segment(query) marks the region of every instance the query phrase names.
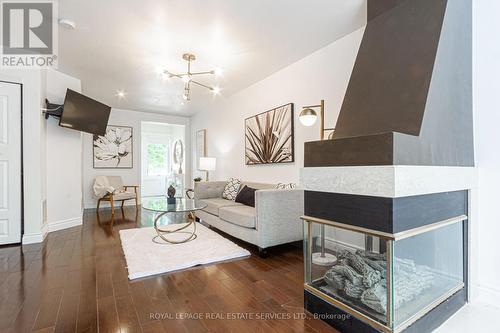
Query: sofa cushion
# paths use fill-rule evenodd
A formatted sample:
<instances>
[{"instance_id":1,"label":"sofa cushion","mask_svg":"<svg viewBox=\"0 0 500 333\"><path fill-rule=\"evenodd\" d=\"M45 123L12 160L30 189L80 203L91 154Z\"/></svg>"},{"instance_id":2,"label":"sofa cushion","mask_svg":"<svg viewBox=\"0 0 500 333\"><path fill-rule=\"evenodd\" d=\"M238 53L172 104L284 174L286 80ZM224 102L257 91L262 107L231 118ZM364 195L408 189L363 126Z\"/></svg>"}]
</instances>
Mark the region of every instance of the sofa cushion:
<instances>
[{"instance_id":1,"label":"sofa cushion","mask_svg":"<svg viewBox=\"0 0 500 333\"><path fill-rule=\"evenodd\" d=\"M203 210L209 213L214 215L219 216L219 209L223 207L234 206L241 206L243 205L239 203L235 203L234 201L220 198L212 198L208 199L203 199L202 201L206 203L208 205Z\"/></svg>"},{"instance_id":2,"label":"sofa cushion","mask_svg":"<svg viewBox=\"0 0 500 333\"><path fill-rule=\"evenodd\" d=\"M124 200L136 198L136 194L134 192L122 191L123 192L118 192L113 194L113 199L116 200Z\"/></svg>"},{"instance_id":3,"label":"sofa cushion","mask_svg":"<svg viewBox=\"0 0 500 333\"><path fill-rule=\"evenodd\" d=\"M254 207L247 206L243 205L235 206L224 207L219 209L219 217L223 220L243 227L250 228L255 228L255 216L256 212Z\"/></svg>"}]
</instances>

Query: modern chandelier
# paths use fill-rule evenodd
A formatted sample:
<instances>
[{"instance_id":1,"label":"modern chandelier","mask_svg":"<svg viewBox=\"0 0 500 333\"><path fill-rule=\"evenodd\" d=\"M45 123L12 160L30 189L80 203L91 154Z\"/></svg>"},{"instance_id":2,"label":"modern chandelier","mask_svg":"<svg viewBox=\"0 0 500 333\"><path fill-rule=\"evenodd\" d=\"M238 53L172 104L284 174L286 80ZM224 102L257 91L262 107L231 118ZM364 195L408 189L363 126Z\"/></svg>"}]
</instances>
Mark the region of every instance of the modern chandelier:
<instances>
[{"instance_id":1,"label":"modern chandelier","mask_svg":"<svg viewBox=\"0 0 500 333\"><path fill-rule=\"evenodd\" d=\"M218 95L220 92L220 88L217 86L210 86L197 81L192 79L194 76L201 75L220 75L221 73L220 69L215 69L207 71L195 72L191 72L191 62L196 60L196 56L190 53L186 53L182 55L183 60L187 61L187 72L183 73L173 73L167 70L162 72L170 78L175 77L181 79L185 83L183 96L182 96L184 100L189 101L190 99L191 88L191 84L193 84L209 89L214 95Z\"/></svg>"}]
</instances>

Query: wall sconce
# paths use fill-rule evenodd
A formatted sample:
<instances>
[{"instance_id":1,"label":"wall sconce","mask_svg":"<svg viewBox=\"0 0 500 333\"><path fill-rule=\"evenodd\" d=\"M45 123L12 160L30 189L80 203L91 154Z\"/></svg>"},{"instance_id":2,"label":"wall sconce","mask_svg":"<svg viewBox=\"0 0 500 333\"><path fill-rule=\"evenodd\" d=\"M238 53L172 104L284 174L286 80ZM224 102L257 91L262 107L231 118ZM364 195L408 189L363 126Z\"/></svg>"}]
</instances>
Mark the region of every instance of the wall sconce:
<instances>
[{"instance_id":1,"label":"wall sconce","mask_svg":"<svg viewBox=\"0 0 500 333\"><path fill-rule=\"evenodd\" d=\"M316 105L304 106L300 114L299 115L299 119L302 124L307 127L314 125L318 117L317 112L313 109L318 108L320 109L320 140L324 140L324 136L325 132L330 131L332 132L328 135L328 139L332 139L335 128L325 128L324 121L325 121L324 112L324 100L321 100L320 104Z\"/></svg>"}]
</instances>

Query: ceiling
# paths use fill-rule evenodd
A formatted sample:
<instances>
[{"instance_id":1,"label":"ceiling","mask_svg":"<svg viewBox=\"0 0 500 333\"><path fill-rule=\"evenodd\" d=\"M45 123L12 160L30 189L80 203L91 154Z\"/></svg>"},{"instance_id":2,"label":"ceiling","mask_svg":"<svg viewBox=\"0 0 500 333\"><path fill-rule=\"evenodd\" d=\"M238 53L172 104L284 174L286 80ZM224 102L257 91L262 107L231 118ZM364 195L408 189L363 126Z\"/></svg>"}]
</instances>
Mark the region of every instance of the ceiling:
<instances>
[{"instance_id":1,"label":"ceiling","mask_svg":"<svg viewBox=\"0 0 500 333\"><path fill-rule=\"evenodd\" d=\"M113 107L143 111L149 111L190 116L218 98L224 98L262 79L366 24L366 0L254 0L250 1L236 0L137 0L59 0L60 18L69 18L77 24L75 31L59 27L59 70L82 80L83 93ZM193 71L202 71L220 67L223 71L223 76L216 78L210 75L199 79L205 84L221 86L221 96L214 97L210 91L196 86L192 88L191 102L182 103L183 82L178 79L165 80L157 73L161 69L167 69L172 72L184 72L187 64L180 57L187 51L196 54L197 59L192 66ZM117 96L119 89L125 92L124 99Z\"/></svg>"}]
</instances>

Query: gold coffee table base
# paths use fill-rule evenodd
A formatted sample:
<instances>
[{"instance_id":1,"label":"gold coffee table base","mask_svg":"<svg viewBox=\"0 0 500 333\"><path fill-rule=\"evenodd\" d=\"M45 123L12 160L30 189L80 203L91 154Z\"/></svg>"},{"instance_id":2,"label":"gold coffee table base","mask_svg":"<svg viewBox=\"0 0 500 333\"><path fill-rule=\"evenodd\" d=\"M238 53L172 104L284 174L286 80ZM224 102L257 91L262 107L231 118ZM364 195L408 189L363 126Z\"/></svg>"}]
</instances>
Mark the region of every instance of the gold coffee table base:
<instances>
[{"instance_id":1,"label":"gold coffee table base","mask_svg":"<svg viewBox=\"0 0 500 333\"><path fill-rule=\"evenodd\" d=\"M194 213L190 212L188 215L188 220L189 222L185 225L181 227L172 230L168 230L162 229L158 226L158 220L162 217L169 212L163 212L155 218L154 223L154 227L157 233L157 236L153 237L153 242L160 244L165 244L164 241L171 244L180 244L188 242L193 240L197 238L196 231L196 221ZM167 236L175 233L181 233L189 235L185 239L181 240L171 240L166 237ZM192 231L183 231L186 229L190 227L190 226L194 226L193 227ZM157 240L162 238L163 242Z\"/></svg>"}]
</instances>

